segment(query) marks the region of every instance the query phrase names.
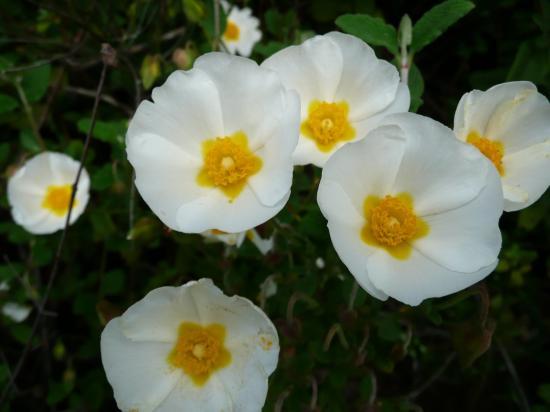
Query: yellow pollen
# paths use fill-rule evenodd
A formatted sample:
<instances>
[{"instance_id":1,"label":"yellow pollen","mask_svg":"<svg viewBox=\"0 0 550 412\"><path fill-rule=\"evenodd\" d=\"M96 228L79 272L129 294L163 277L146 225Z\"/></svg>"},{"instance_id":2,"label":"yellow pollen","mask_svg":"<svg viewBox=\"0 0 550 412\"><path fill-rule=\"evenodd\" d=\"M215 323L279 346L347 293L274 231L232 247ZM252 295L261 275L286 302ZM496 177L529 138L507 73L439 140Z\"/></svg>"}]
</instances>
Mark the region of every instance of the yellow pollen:
<instances>
[{"instance_id":1,"label":"yellow pollen","mask_svg":"<svg viewBox=\"0 0 550 412\"><path fill-rule=\"evenodd\" d=\"M239 39L240 35L240 30L238 26L232 21L227 21L227 23L225 31L223 35L224 38L229 41L236 41Z\"/></svg>"},{"instance_id":2,"label":"yellow pollen","mask_svg":"<svg viewBox=\"0 0 550 412\"><path fill-rule=\"evenodd\" d=\"M230 200L234 200L244 188L249 177L257 173L262 168L262 160L251 151L248 146L248 140L246 136L243 132L238 132L230 136L220 137L203 142L203 166L199 172L197 180L200 185L208 187L215 187L221 190Z\"/></svg>"},{"instance_id":3,"label":"yellow pollen","mask_svg":"<svg viewBox=\"0 0 550 412\"><path fill-rule=\"evenodd\" d=\"M225 327L216 323L204 326L191 322L183 322L180 326L178 332L178 338L174 347L168 356L168 363L177 368L181 368L191 379L196 385L201 386L209 379L213 372L226 366L231 362L231 355L224 345L226 333Z\"/></svg>"},{"instance_id":4,"label":"yellow pollen","mask_svg":"<svg viewBox=\"0 0 550 412\"><path fill-rule=\"evenodd\" d=\"M504 174L504 166L502 160L504 153L504 148L502 143L496 140L491 140L487 138L481 136L475 131L473 131L468 134L467 138L467 142L473 145L480 150L480 152L490 160L494 165L497 169L500 175L503 176Z\"/></svg>"},{"instance_id":5,"label":"yellow pollen","mask_svg":"<svg viewBox=\"0 0 550 412\"><path fill-rule=\"evenodd\" d=\"M315 142L319 150L325 152L330 152L339 142L352 140L355 136L355 130L350 124L348 119L349 105L344 101L333 103L315 100L310 103L308 110L308 118L301 123L301 133Z\"/></svg>"},{"instance_id":6,"label":"yellow pollen","mask_svg":"<svg viewBox=\"0 0 550 412\"><path fill-rule=\"evenodd\" d=\"M68 212L71 194L72 192L72 186L69 184L65 185L52 185L48 186L47 190L42 203L43 208L58 216L64 216ZM73 205L73 207L76 206L77 202L75 198Z\"/></svg>"},{"instance_id":7,"label":"yellow pollen","mask_svg":"<svg viewBox=\"0 0 550 412\"><path fill-rule=\"evenodd\" d=\"M398 259L405 259L409 257L412 250L411 242L426 235L429 231L429 227L422 219L415 215L412 202L412 198L407 193L402 193L395 196L386 196L382 199L376 196L368 196L364 202L364 211L365 223L361 230L361 237L363 241L369 245L385 249L391 255Z\"/></svg>"}]
</instances>

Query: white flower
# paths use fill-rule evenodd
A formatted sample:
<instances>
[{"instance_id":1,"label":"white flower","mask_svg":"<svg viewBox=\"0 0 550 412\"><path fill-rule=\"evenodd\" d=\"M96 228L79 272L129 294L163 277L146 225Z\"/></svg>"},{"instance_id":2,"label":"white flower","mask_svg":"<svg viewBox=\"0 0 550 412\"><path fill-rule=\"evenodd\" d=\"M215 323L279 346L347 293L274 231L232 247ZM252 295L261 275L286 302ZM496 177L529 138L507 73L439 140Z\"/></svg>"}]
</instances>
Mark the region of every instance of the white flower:
<instances>
[{"instance_id":1,"label":"white flower","mask_svg":"<svg viewBox=\"0 0 550 412\"><path fill-rule=\"evenodd\" d=\"M502 211L502 192L497 172L476 149L457 140L450 129L429 118L408 113L390 115L362 141L345 146L332 156L323 170L318 193L318 202L322 212L327 219L331 240L339 256L362 287L373 296L383 300L389 296L411 305L416 305L426 298L443 296L458 291L484 278L495 268L501 243L498 221Z\"/></svg>"},{"instance_id":2,"label":"white flower","mask_svg":"<svg viewBox=\"0 0 550 412\"><path fill-rule=\"evenodd\" d=\"M222 0L222 5L225 11L229 13L227 17L226 27L221 39L226 49L232 54L239 54L246 57L251 55L253 47L262 38L262 33L259 29L259 20L253 16L251 10L248 8L241 9L236 6L231 6L226 2Z\"/></svg>"},{"instance_id":3,"label":"white flower","mask_svg":"<svg viewBox=\"0 0 550 412\"><path fill-rule=\"evenodd\" d=\"M279 345L276 329L266 315L247 299L237 296L227 297L207 278L177 287L163 287L153 290L140 301L131 306L121 317L115 318L108 323L101 336L101 356L107 378L114 390L114 396L118 406L122 411L159 412L190 411L213 412L224 411L259 412L264 404L268 388L268 377L275 369L278 361Z\"/></svg>"},{"instance_id":4,"label":"white flower","mask_svg":"<svg viewBox=\"0 0 550 412\"><path fill-rule=\"evenodd\" d=\"M550 184L550 104L547 98L537 92L536 85L522 81L499 84L484 92L477 90L467 93L460 100L454 119L454 131L458 138L474 145L495 165L501 177L504 196L504 211L515 211L527 207L536 201L546 190Z\"/></svg>"},{"instance_id":5,"label":"white flower","mask_svg":"<svg viewBox=\"0 0 550 412\"><path fill-rule=\"evenodd\" d=\"M2 306L2 311L3 315L4 315L12 320L17 323L23 322L29 315L31 311L31 307L24 305L22 305L16 302L8 302Z\"/></svg>"},{"instance_id":6,"label":"white flower","mask_svg":"<svg viewBox=\"0 0 550 412\"><path fill-rule=\"evenodd\" d=\"M322 36L316 36L306 41L302 45L288 47L276 53L262 63L262 67L273 69L280 75L287 88L295 90L299 93L301 100L301 133L299 142L294 155L295 164L301 165L311 163L322 167L329 157L340 147L348 142L361 139L387 114L408 111L410 99L408 87L400 81L397 69L391 64L376 57L372 48L356 37L336 32L332 32Z\"/></svg>"},{"instance_id":7,"label":"white flower","mask_svg":"<svg viewBox=\"0 0 550 412\"><path fill-rule=\"evenodd\" d=\"M136 186L145 201L165 225L175 230L190 233L199 233L212 229L235 233L248 230L268 220L280 211L286 203L290 194L293 168L291 155L297 143L299 124L299 99L295 93L286 91L277 76L248 59L221 53L209 53L197 59L192 70L172 72L163 86L154 89L152 93L153 102L147 101L142 102L130 124L126 139L128 159L136 171Z\"/></svg>"},{"instance_id":8,"label":"white flower","mask_svg":"<svg viewBox=\"0 0 550 412\"><path fill-rule=\"evenodd\" d=\"M262 238L254 228L247 231L235 233L229 233L213 229L214 230L209 230L202 233L206 240L210 242L222 242L230 246L236 246L238 249L242 244L245 238L248 238L258 249L264 256L274 248L274 235L266 239Z\"/></svg>"},{"instance_id":9,"label":"white flower","mask_svg":"<svg viewBox=\"0 0 550 412\"><path fill-rule=\"evenodd\" d=\"M29 232L35 234L50 234L64 227L69 206L72 188L80 163L74 160L65 154L53 152L43 152L28 160L8 181L7 195L13 218L17 224L21 225ZM83 169L79 182L71 216L70 224L74 223L83 212L89 200L89 192L90 180L87 172Z\"/></svg>"}]
</instances>

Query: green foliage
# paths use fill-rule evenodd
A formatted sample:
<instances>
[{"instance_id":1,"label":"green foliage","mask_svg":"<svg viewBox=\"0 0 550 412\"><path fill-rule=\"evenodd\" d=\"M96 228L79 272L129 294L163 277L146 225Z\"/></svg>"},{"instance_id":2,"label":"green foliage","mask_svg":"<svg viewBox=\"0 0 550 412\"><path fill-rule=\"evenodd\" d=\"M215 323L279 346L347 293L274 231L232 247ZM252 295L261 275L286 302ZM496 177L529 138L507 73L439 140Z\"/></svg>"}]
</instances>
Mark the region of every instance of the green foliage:
<instances>
[{"instance_id":1,"label":"green foliage","mask_svg":"<svg viewBox=\"0 0 550 412\"><path fill-rule=\"evenodd\" d=\"M346 32L360 38L371 45L386 47L392 53L396 55L398 54L397 32L395 28L389 24L385 23L383 19L366 15L352 15L348 14L336 18L336 25Z\"/></svg>"},{"instance_id":2,"label":"green foliage","mask_svg":"<svg viewBox=\"0 0 550 412\"><path fill-rule=\"evenodd\" d=\"M414 53L419 51L439 37L447 29L472 10L475 6L472 2L461 0L446 0L425 13L414 25L413 30L413 35L411 49Z\"/></svg>"}]
</instances>

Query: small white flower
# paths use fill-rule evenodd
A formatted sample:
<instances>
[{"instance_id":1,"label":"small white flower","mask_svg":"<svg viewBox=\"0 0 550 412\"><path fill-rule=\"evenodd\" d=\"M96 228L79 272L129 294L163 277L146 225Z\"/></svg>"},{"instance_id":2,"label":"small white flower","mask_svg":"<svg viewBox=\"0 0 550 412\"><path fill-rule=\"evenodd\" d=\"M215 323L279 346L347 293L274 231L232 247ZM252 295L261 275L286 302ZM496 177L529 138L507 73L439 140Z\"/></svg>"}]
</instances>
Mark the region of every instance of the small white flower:
<instances>
[{"instance_id":1,"label":"small white flower","mask_svg":"<svg viewBox=\"0 0 550 412\"><path fill-rule=\"evenodd\" d=\"M190 411L213 412L224 411L259 412L264 404L268 388L268 377L275 369L278 361L279 345L276 329L266 315L247 299L238 296L226 297L208 278L190 282L180 287L163 287L153 290L140 301L131 306L121 317L114 318L106 326L101 336L101 356L107 378L114 390L114 396L118 406L122 411L159 412Z\"/></svg>"},{"instance_id":2,"label":"small white flower","mask_svg":"<svg viewBox=\"0 0 550 412\"><path fill-rule=\"evenodd\" d=\"M495 165L501 177L504 196L504 211L515 211L527 207L536 201L547 189L550 184L550 104L547 98L537 92L536 86L529 82L521 81L499 84L484 92L477 90L467 93L460 100L454 119L454 131L458 138L474 145Z\"/></svg>"},{"instance_id":3,"label":"small white flower","mask_svg":"<svg viewBox=\"0 0 550 412\"><path fill-rule=\"evenodd\" d=\"M498 221L502 213L502 191L497 172L474 147L458 141L450 129L429 118L408 113L390 115L362 141L345 146L332 156L323 169L318 195L318 202L322 212L327 219L331 240L339 256L362 287L373 296L383 300L389 296L411 305L416 305L426 298L443 296L461 290L487 276L496 266L501 243Z\"/></svg>"},{"instance_id":4,"label":"small white flower","mask_svg":"<svg viewBox=\"0 0 550 412\"><path fill-rule=\"evenodd\" d=\"M226 27L221 39L226 49L232 54L239 54L245 57L251 56L253 47L262 38L262 33L259 29L259 20L252 15L251 9L245 7L241 9L236 6L231 6L226 2L222 0L222 5L225 11L229 13L227 17Z\"/></svg>"},{"instance_id":5,"label":"small white flower","mask_svg":"<svg viewBox=\"0 0 550 412\"><path fill-rule=\"evenodd\" d=\"M306 41L301 46L290 46L278 52L263 62L262 66L276 71L281 77L287 88L298 91L301 99L301 132L299 142L294 155L295 164L299 165L312 163L321 167L336 150L348 142L361 139L387 114L408 111L410 99L408 87L400 81L397 69L391 64L376 57L372 48L356 37L338 32L332 32L322 36L316 36Z\"/></svg>"},{"instance_id":6,"label":"small white flower","mask_svg":"<svg viewBox=\"0 0 550 412\"><path fill-rule=\"evenodd\" d=\"M130 124L126 139L128 159L136 171L136 186L145 201L166 226L174 230L190 233L199 233L212 229L235 233L248 230L268 220L281 210L289 198L293 170L292 155L298 140L299 118L299 100L297 94L285 90L276 74L260 67L252 60L223 53L209 53L197 59L192 70L172 72L163 86L154 89L152 93L153 102L147 101L142 102Z\"/></svg>"},{"instance_id":7,"label":"small white flower","mask_svg":"<svg viewBox=\"0 0 550 412\"><path fill-rule=\"evenodd\" d=\"M50 234L64 227L69 205L72 188L80 163L65 154L53 152L43 152L28 160L14 175L9 178L7 193L12 215L15 222L23 227L29 232L35 234ZM75 222L85 209L89 199L90 178L84 168L80 178L71 216L71 224Z\"/></svg>"},{"instance_id":8,"label":"small white flower","mask_svg":"<svg viewBox=\"0 0 550 412\"><path fill-rule=\"evenodd\" d=\"M29 315L31 311L31 307L24 305L19 304L15 302L7 302L2 308L2 313L7 317L17 323L23 322Z\"/></svg>"}]
</instances>

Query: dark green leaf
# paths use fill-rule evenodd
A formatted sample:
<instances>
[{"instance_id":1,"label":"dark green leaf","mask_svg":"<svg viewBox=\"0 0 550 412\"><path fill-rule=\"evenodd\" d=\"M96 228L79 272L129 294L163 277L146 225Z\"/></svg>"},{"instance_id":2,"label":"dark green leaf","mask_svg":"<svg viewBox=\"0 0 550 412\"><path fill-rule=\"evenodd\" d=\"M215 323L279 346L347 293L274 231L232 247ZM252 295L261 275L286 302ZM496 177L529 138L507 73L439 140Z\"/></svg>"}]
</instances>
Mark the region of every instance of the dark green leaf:
<instances>
[{"instance_id":1,"label":"dark green leaf","mask_svg":"<svg viewBox=\"0 0 550 412\"><path fill-rule=\"evenodd\" d=\"M414 63L410 68L408 82L411 98L410 112L417 112L418 108L423 104L422 96L424 92L424 81L421 72Z\"/></svg>"},{"instance_id":2,"label":"dark green leaf","mask_svg":"<svg viewBox=\"0 0 550 412\"><path fill-rule=\"evenodd\" d=\"M425 13L415 24L413 28L413 35L411 47L411 52L417 52L435 40L446 30L475 7L472 2L461 0L447 0L437 5Z\"/></svg>"},{"instance_id":3,"label":"dark green leaf","mask_svg":"<svg viewBox=\"0 0 550 412\"><path fill-rule=\"evenodd\" d=\"M125 276L124 272L121 270L114 270L104 274L102 279L101 286L101 295L111 295L119 293L123 289Z\"/></svg>"},{"instance_id":4,"label":"dark green leaf","mask_svg":"<svg viewBox=\"0 0 550 412\"><path fill-rule=\"evenodd\" d=\"M48 89L51 71L51 67L49 64L45 64L24 72L21 85L28 101L33 102L40 100Z\"/></svg>"},{"instance_id":5,"label":"dark green leaf","mask_svg":"<svg viewBox=\"0 0 550 412\"><path fill-rule=\"evenodd\" d=\"M18 107L18 103L16 99L15 99L10 96L4 94L0 94L0 114L9 112Z\"/></svg>"},{"instance_id":6,"label":"dark green leaf","mask_svg":"<svg viewBox=\"0 0 550 412\"><path fill-rule=\"evenodd\" d=\"M111 164L106 164L94 173L92 175L91 181L91 185L92 189L97 190L104 190L108 188L113 184L114 180L113 172L113 168Z\"/></svg>"},{"instance_id":7,"label":"dark green leaf","mask_svg":"<svg viewBox=\"0 0 550 412\"><path fill-rule=\"evenodd\" d=\"M26 150L28 150L33 153L37 153L41 151L42 150L36 138L33 133L29 130L22 130L19 135L21 144Z\"/></svg>"},{"instance_id":8,"label":"dark green leaf","mask_svg":"<svg viewBox=\"0 0 550 412\"><path fill-rule=\"evenodd\" d=\"M115 143L120 145L124 145L124 138L127 127L127 120L109 121L101 121L97 120L94 126L93 137L109 143ZM88 118L84 118L79 120L77 124L78 130L87 135L92 120Z\"/></svg>"},{"instance_id":9,"label":"dark green leaf","mask_svg":"<svg viewBox=\"0 0 550 412\"><path fill-rule=\"evenodd\" d=\"M392 26L386 23L380 18L376 18L366 14L347 14L341 16L336 19L336 25L346 32L360 38L372 46L382 46L387 48L393 55L398 55L398 42L396 29Z\"/></svg>"}]
</instances>

